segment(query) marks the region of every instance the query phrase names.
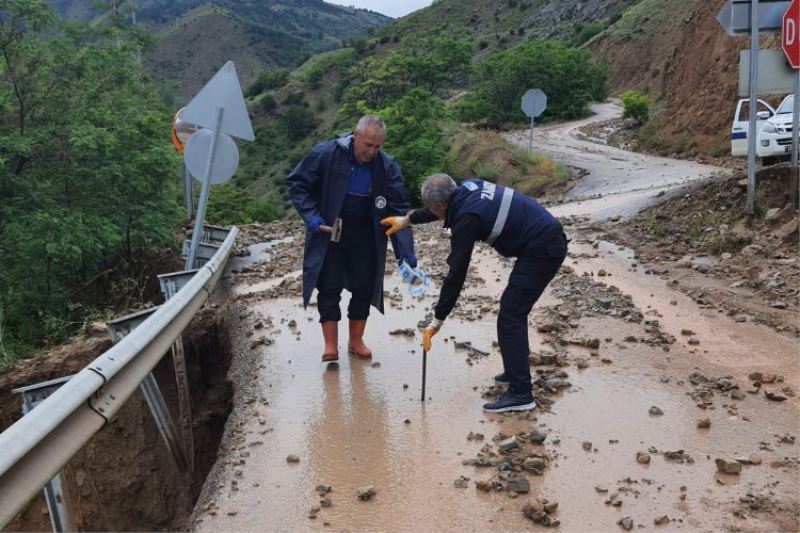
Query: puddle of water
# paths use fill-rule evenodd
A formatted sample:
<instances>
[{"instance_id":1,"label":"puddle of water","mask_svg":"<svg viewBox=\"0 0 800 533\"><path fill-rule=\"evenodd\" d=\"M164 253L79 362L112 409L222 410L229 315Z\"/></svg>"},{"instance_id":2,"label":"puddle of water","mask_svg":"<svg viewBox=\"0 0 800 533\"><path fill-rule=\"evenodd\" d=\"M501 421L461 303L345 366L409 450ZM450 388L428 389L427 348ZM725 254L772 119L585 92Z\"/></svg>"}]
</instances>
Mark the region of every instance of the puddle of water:
<instances>
[{"instance_id":1,"label":"puddle of water","mask_svg":"<svg viewBox=\"0 0 800 533\"><path fill-rule=\"evenodd\" d=\"M498 354L481 359L472 366L465 363L466 353L454 349L452 340L435 339L434 349L427 357L427 403L420 402L422 356L416 340L383 335L379 332L415 326L423 313L412 310L390 310L388 316L371 316L365 340L375 354L373 361L362 361L340 352L339 368L324 367L319 361L322 345L315 312L306 312L294 302L277 301L261 309L275 319L296 320L301 330L299 339L285 326L263 358L268 370L258 379L269 406L263 409L264 427L255 420L247 428L249 442L265 427L273 430L266 435L263 446L252 448L239 490L220 503L220 516L232 510L238 514L224 519L225 530L256 531L268 524L269 530L292 530L322 527L325 521L337 529L419 530L420 523L433 530L471 530L492 527L520 529L530 525L520 513L499 513L496 499L507 500L504 495L479 495L472 484L469 489L455 489L452 482L462 474L474 479L486 479L492 473L461 465L463 460L474 457L483 443L466 441L469 431L485 433L489 439L496 431L493 421L481 411L482 400L476 390L501 369ZM461 340L494 339L494 323L449 324L443 333ZM307 518L308 510L320 501L314 489L318 484L333 485L333 506L322 510L315 522ZM368 503L354 497L357 486L373 484L378 494ZM346 322L340 324L340 351L346 344ZM297 454L300 464L286 464L288 454ZM219 529L219 520L198 528ZM489 350L491 343L475 344ZM380 368L372 368L372 362L380 362Z\"/></svg>"},{"instance_id":2,"label":"puddle of water","mask_svg":"<svg viewBox=\"0 0 800 533\"><path fill-rule=\"evenodd\" d=\"M260 261L269 261L273 255L268 252L278 245L293 242L293 237L285 237L287 238L272 240L272 241L256 243L249 246L250 255L236 258L233 266L236 268L246 267Z\"/></svg>"},{"instance_id":3,"label":"puddle of water","mask_svg":"<svg viewBox=\"0 0 800 533\"><path fill-rule=\"evenodd\" d=\"M285 279L289 278L294 279L302 273L302 270L296 270L279 277L272 277L260 282L247 285L245 284L234 285L233 292L238 295L250 294L259 292L274 288L280 285Z\"/></svg>"}]
</instances>

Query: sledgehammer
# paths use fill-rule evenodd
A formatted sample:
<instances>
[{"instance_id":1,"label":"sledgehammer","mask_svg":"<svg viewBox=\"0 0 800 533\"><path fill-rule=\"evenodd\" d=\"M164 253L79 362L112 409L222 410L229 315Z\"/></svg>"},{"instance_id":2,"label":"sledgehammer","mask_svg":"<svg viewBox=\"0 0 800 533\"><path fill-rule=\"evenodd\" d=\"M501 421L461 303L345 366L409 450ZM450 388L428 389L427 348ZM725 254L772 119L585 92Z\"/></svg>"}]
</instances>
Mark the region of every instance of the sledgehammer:
<instances>
[{"instance_id":1,"label":"sledgehammer","mask_svg":"<svg viewBox=\"0 0 800 533\"><path fill-rule=\"evenodd\" d=\"M331 234L330 241L336 243L340 241L342 230L342 218L337 218L332 226L319 225L320 230Z\"/></svg>"}]
</instances>

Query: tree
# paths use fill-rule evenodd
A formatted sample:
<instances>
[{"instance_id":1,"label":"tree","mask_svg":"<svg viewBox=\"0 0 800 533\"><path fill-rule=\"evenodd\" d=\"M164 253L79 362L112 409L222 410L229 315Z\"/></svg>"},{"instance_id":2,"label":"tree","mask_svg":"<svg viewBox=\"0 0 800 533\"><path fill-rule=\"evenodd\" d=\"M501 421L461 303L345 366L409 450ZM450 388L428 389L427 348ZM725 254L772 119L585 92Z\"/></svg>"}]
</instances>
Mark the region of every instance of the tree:
<instances>
[{"instance_id":1,"label":"tree","mask_svg":"<svg viewBox=\"0 0 800 533\"><path fill-rule=\"evenodd\" d=\"M376 110L385 108L414 89L421 89L432 95L437 95L443 88L451 86L456 78L466 78L471 68L472 48L470 44L447 37L438 37L431 39L419 39L412 42L402 49L393 51L384 59L373 57L366 58L350 70L351 85L343 97L342 118L351 119L358 116L368 109Z\"/></svg>"},{"instance_id":2,"label":"tree","mask_svg":"<svg viewBox=\"0 0 800 533\"><path fill-rule=\"evenodd\" d=\"M137 60L143 42L139 35L115 28L63 27L43 0L0 0L0 315L6 323L0 325L7 340L33 345L62 337L85 318L85 313L108 299L101 286L137 269L142 250L174 241L173 233L179 222L177 157L167 141L171 113L161 107L156 89Z\"/></svg>"},{"instance_id":3,"label":"tree","mask_svg":"<svg viewBox=\"0 0 800 533\"><path fill-rule=\"evenodd\" d=\"M386 123L388 131L384 147L398 162L401 166L407 188L415 199L419 199L419 187L423 179L430 173L441 170L449 148L443 137L439 123L445 118L446 114L443 102L420 88L415 88L379 113Z\"/></svg>"},{"instance_id":4,"label":"tree","mask_svg":"<svg viewBox=\"0 0 800 533\"><path fill-rule=\"evenodd\" d=\"M541 88L548 96L548 106L543 119L574 119L585 115L588 111L587 106L593 99L603 99L606 95L606 81L608 74L606 66L593 64L588 51L571 48L561 42L532 40L510 49L495 53L487 57L478 67L478 80L471 94L462 99L458 107L460 117L467 121L483 121L496 126L506 123L518 123L526 120L520 108L520 99L526 90L532 87Z\"/></svg>"}]
</instances>

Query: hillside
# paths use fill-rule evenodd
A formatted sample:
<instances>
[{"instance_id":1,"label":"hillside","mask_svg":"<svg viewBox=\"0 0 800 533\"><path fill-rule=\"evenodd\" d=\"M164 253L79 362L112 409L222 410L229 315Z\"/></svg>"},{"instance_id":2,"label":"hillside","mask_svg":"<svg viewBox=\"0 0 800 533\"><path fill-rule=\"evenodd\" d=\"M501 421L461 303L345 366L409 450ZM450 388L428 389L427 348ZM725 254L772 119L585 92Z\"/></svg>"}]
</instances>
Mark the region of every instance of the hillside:
<instances>
[{"instance_id":1,"label":"hillside","mask_svg":"<svg viewBox=\"0 0 800 533\"><path fill-rule=\"evenodd\" d=\"M631 89L642 89L657 101L652 120L646 131L654 144L661 146L664 152L719 156L728 153L730 122L737 97L738 79L738 51L749 46L746 38L731 38L722 31L714 17L726 0L677 0L667 3L657 0L644 0L626 12L616 24L597 36L588 45L596 57L605 59L610 63L612 94ZM775 36L763 36L762 48L775 47Z\"/></svg>"},{"instance_id":2,"label":"hillside","mask_svg":"<svg viewBox=\"0 0 800 533\"><path fill-rule=\"evenodd\" d=\"M504 2L491 2L484 0L440 0L429 7L415 12L384 28L379 34L397 36L395 40L426 33L441 33L474 41L479 58L494 50L510 47L533 37L545 39L561 39L569 41L585 39L619 18L626 8L640 0L508 0Z\"/></svg>"},{"instance_id":3,"label":"hillside","mask_svg":"<svg viewBox=\"0 0 800 533\"><path fill-rule=\"evenodd\" d=\"M145 63L157 80L176 80L181 97L191 96L228 60L234 60L243 85L252 82L260 71L281 67L293 67L311 55L339 47L344 40L362 37L371 30L387 23L392 19L375 12L329 4L319 0L217 0L213 2L206 0L139 0L136 4L136 24L156 33L157 45L145 58ZM50 4L65 19L93 20L102 17L101 12L92 10L86 0L50 0ZM120 11L127 13L133 9L123 2Z\"/></svg>"}]
</instances>

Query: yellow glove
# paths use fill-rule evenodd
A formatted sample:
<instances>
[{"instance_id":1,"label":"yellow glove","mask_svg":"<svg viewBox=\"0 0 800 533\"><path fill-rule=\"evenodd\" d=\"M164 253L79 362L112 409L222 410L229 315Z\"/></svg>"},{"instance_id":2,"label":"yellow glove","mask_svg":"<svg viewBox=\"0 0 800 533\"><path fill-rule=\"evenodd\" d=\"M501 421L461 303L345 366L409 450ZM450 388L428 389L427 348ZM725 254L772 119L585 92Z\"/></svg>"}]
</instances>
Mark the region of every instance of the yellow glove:
<instances>
[{"instance_id":1,"label":"yellow glove","mask_svg":"<svg viewBox=\"0 0 800 533\"><path fill-rule=\"evenodd\" d=\"M381 224L388 227L386 232L386 236L389 237L395 233L405 228L410 225L410 219L408 215L403 216L394 216L385 218L380 221Z\"/></svg>"},{"instance_id":2,"label":"yellow glove","mask_svg":"<svg viewBox=\"0 0 800 533\"><path fill-rule=\"evenodd\" d=\"M438 319L434 318L431 322L423 331L423 337L422 344L423 350L427 352L431 350L433 336L438 332L443 324L443 321Z\"/></svg>"}]
</instances>

